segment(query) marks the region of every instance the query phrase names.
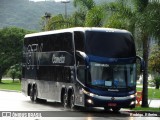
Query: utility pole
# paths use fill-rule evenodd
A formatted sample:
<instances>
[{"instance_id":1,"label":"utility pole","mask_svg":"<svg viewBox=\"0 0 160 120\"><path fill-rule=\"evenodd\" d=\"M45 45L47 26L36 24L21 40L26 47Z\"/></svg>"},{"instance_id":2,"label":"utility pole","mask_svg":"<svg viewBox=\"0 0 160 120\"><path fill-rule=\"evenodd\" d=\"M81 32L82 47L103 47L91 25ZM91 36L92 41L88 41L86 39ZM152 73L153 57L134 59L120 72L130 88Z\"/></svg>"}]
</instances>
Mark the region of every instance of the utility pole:
<instances>
[{"instance_id":1,"label":"utility pole","mask_svg":"<svg viewBox=\"0 0 160 120\"><path fill-rule=\"evenodd\" d=\"M46 12L44 18L45 16L45 27L44 28L46 32L48 30L47 25L51 16L51 14Z\"/></svg>"},{"instance_id":2,"label":"utility pole","mask_svg":"<svg viewBox=\"0 0 160 120\"><path fill-rule=\"evenodd\" d=\"M61 3L64 3L65 7L65 19L67 19L67 3L70 3L70 0L61 0Z\"/></svg>"}]
</instances>

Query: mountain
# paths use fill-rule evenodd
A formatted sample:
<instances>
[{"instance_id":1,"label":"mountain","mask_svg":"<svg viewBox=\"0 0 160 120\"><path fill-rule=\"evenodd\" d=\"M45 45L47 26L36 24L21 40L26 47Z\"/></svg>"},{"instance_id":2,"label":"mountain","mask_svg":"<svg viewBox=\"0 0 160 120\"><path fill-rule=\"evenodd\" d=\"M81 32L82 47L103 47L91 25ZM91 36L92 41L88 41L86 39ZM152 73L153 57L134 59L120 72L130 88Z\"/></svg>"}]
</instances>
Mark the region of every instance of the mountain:
<instances>
[{"instance_id":1,"label":"mountain","mask_svg":"<svg viewBox=\"0 0 160 120\"><path fill-rule=\"evenodd\" d=\"M40 30L40 25L41 17L45 15L45 11L46 12L53 14L51 15L64 14L65 8L63 3L50 1L42 2L32 2L28 0L0 0L0 28L11 26L14 26L24 28L30 30ZM69 14L73 13L75 9L73 6L72 0L70 3L67 3L67 10L68 14ZM106 2L106 0L99 0L95 0L96 3L99 4L103 2ZM108 1L116 1L114 0L107 0Z\"/></svg>"}]
</instances>

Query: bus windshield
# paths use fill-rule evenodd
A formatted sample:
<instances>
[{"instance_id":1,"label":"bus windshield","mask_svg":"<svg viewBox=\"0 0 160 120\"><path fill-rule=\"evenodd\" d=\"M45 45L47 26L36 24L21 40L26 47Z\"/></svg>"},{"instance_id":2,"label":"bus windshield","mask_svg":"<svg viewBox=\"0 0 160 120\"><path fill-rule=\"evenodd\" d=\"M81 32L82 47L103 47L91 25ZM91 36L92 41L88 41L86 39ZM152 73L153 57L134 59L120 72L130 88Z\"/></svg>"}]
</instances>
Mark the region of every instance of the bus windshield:
<instances>
[{"instance_id":1,"label":"bus windshield","mask_svg":"<svg viewBox=\"0 0 160 120\"><path fill-rule=\"evenodd\" d=\"M135 47L133 39L130 33L121 33L100 31L86 31L86 53L90 55L103 57L114 58L122 58L135 57L136 53L135 52Z\"/></svg>"},{"instance_id":2,"label":"bus windshield","mask_svg":"<svg viewBox=\"0 0 160 120\"><path fill-rule=\"evenodd\" d=\"M116 65L102 64L94 62L91 62L91 70L90 68L91 78L89 82L88 80L88 84L92 85L93 86L107 88L119 88L134 87L136 84L136 64L130 64L120 65Z\"/></svg>"}]
</instances>

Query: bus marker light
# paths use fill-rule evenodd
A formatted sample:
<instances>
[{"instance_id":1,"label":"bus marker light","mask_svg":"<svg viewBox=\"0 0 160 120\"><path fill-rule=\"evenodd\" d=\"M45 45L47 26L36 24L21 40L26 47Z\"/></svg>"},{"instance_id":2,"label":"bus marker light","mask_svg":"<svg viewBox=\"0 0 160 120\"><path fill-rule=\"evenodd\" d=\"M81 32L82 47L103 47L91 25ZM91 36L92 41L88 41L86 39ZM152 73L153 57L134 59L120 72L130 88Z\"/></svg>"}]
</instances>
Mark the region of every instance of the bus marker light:
<instances>
[{"instance_id":1,"label":"bus marker light","mask_svg":"<svg viewBox=\"0 0 160 120\"><path fill-rule=\"evenodd\" d=\"M135 98L135 94L131 95L130 94L130 98Z\"/></svg>"},{"instance_id":2,"label":"bus marker light","mask_svg":"<svg viewBox=\"0 0 160 120\"><path fill-rule=\"evenodd\" d=\"M93 101L90 99L88 99L87 102L91 104L93 104Z\"/></svg>"},{"instance_id":3,"label":"bus marker light","mask_svg":"<svg viewBox=\"0 0 160 120\"><path fill-rule=\"evenodd\" d=\"M90 93L89 96L93 97L96 96L92 93Z\"/></svg>"},{"instance_id":4,"label":"bus marker light","mask_svg":"<svg viewBox=\"0 0 160 120\"><path fill-rule=\"evenodd\" d=\"M113 101L116 99L113 97L110 99Z\"/></svg>"},{"instance_id":5,"label":"bus marker light","mask_svg":"<svg viewBox=\"0 0 160 120\"><path fill-rule=\"evenodd\" d=\"M130 104L130 105L134 105L135 103L133 100Z\"/></svg>"}]
</instances>

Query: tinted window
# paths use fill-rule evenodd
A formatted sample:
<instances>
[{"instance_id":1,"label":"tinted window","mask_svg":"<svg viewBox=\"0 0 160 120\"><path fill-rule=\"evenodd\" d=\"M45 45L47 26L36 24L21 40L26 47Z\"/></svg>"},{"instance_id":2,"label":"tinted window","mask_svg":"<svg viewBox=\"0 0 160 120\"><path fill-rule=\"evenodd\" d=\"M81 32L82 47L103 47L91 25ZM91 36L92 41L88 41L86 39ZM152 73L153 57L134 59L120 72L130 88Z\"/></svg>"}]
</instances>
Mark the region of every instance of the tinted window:
<instances>
[{"instance_id":1,"label":"tinted window","mask_svg":"<svg viewBox=\"0 0 160 120\"><path fill-rule=\"evenodd\" d=\"M98 56L105 57L117 58L122 57L120 58L131 57L135 57L136 53L135 52L135 47L134 42L131 35L128 33L117 33L105 32L91 31L87 31L86 34L86 46L87 54Z\"/></svg>"},{"instance_id":2,"label":"tinted window","mask_svg":"<svg viewBox=\"0 0 160 120\"><path fill-rule=\"evenodd\" d=\"M75 45L75 49L79 51L84 51L84 34L85 33L81 32L76 31L75 33L74 31L74 37Z\"/></svg>"},{"instance_id":3,"label":"tinted window","mask_svg":"<svg viewBox=\"0 0 160 120\"><path fill-rule=\"evenodd\" d=\"M42 48L42 52L55 51L69 51L67 52L73 51L72 38L72 33L60 33L58 34L54 34L50 35L40 36L28 38L25 39L24 45L25 45L24 49L27 49L28 45L38 44L38 46Z\"/></svg>"},{"instance_id":4,"label":"tinted window","mask_svg":"<svg viewBox=\"0 0 160 120\"><path fill-rule=\"evenodd\" d=\"M66 51L70 52L74 50L73 49L72 45L73 47L72 42L72 33L61 33L64 35L61 35L61 36L60 40L61 38L62 51Z\"/></svg>"},{"instance_id":5,"label":"tinted window","mask_svg":"<svg viewBox=\"0 0 160 120\"><path fill-rule=\"evenodd\" d=\"M49 36L44 36L44 39L42 36L43 40L43 45L44 43L43 47L44 45L43 51L67 51L69 52L73 50L72 43L72 33L58 33L60 34L47 35Z\"/></svg>"},{"instance_id":6,"label":"tinted window","mask_svg":"<svg viewBox=\"0 0 160 120\"><path fill-rule=\"evenodd\" d=\"M54 81L63 82L70 82L71 78L70 77L71 75L70 68L66 67L65 68L61 66L40 66L38 70L37 71L37 79L42 80Z\"/></svg>"}]
</instances>

